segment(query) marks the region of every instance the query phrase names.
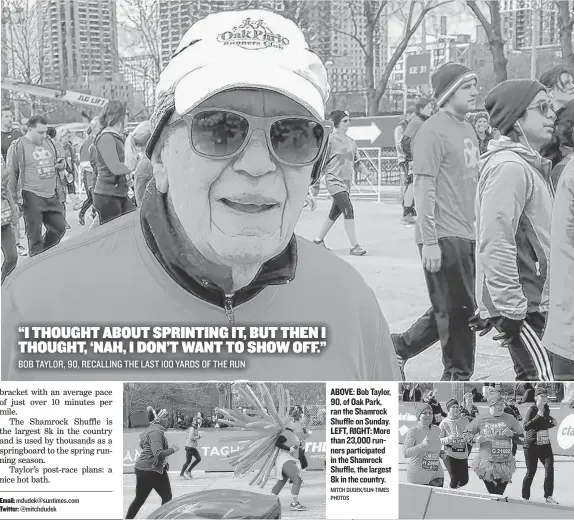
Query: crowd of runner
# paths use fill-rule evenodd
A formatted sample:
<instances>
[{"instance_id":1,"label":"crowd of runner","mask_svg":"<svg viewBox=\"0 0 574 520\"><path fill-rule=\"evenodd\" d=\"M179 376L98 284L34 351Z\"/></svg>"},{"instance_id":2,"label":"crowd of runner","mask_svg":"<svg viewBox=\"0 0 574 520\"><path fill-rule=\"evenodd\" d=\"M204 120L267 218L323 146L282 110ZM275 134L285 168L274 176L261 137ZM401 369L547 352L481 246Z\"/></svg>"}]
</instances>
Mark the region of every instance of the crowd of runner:
<instances>
[{"instance_id":1,"label":"crowd of runner","mask_svg":"<svg viewBox=\"0 0 574 520\"><path fill-rule=\"evenodd\" d=\"M440 340L442 348L443 380L469 380L474 373L476 333L483 335L496 328L496 338L510 352L517 380L568 380L574 378L574 231L574 79L570 70L557 66L537 80L511 79L496 85L485 98L485 111L476 112L477 75L460 63L446 63L432 75L433 99L423 97L395 133L398 160L405 177L403 220L414 225L415 238L420 254L432 307L406 331L370 341L392 352L391 341L400 367ZM12 113L6 108L2 114L2 280L12 271L27 248L23 247L21 216L30 257L39 254L59 243L67 232L72 211L78 210L78 224L85 225L86 214L93 216L90 227L101 226L136 209L149 185L153 193L167 194L169 175L159 155L153 158L154 145L174 142L164 128L173 128L186 117L173 117L173 79L168 73L187 74L185 67L194 66L195 47L176 57L163 74L169 91L158 85L158 104L153 123L143 122L126 138L126 105L112 99L93 121L79 150L74 148L69 132L56 132L41 114L30 117L24 136L11 130ZM312 208L323 178L333 204L313 243L325 248L325 237L342 214L351 255L364 256L368 252L359 244L351 195L352 181L360 167L355 142L346 134L351 116L346 110L334 110L330 123L288 118L281 123L293 135L307 124L305 148L298 144L297 137L275 142L280 128L272 125L267 138L273 160L290 167L311 168L311 185L305 203ZM214 163L243 154L254 130L240 130L257 121L228 111L192 112L191 148L197 156ZM234 304L238 298L216 282L202 279L203 288L186 278L178 263L182 257L161 228L145 227L154 237L145 240L159 248L162 266L178 284L193 294L207 290L217 306L223 308L231 325L235 322ZM171 203L164 209L195 217L193 223L169 227L176 235L185 233L200 241L219 226L198 230L203 224L199 206L190 203L178 209ZM274 209L278 202L258 203L262 196L239 194L246 203L221 198L223 204L246 215ZM313 86L323 97L316 114L324 114L324 102L329 92L325 77L310 74ZM233 132L237 141L221 143L219 132ZM356 281L366 302L373 294ZM274 235L285 251L285 238L281 233ZM244 249L227 254L237 262ZM240 176L228 185L239 190ZM170 198L180 196L172 182ZM177 185L183 190L189 188L186 178ZM311 126L317 142L308 142ZM165 215L155 207L152 217ZM274 85L262 91L282 91ZM277 284L286 283L277 271ZM357 324L347 312L346 322ZM365 337L365 331L357 331L355 337ZM218 85L216 95L226 98Z\"/></svg>"},{"instance_id":2,"label":"crowd of runner","mask_svg":"<svg viewBox=\"0 0 574 520\"><path fill-rule=\"evenodd\" d=\"M522 418L514 398L505 399L497 389L491 387L485 396L489 411L481 413L473 403L472 393L465 394L462 406L455 398L445 401L446 414L431 391L424 396L423 401L415 404L417 424L407 431L403 446L404 457L408 460L407 483L443 487L445 483L444 465L450 479L448 486L452 489L462 488L468 484L470 455L473 449L477 450L470 465L490 494L503 495L517 468L515 455L522 444L526 470L522 485L522 499L530 500L532 483L540 460L545 470L544 485L544 498L548 504L558 504L553 497L554 483L554 459L549 430L557 425L556 421L550 414L548 403L548 389L543 385L536 385L534 401Z\"/></svg>"}]
</instances>

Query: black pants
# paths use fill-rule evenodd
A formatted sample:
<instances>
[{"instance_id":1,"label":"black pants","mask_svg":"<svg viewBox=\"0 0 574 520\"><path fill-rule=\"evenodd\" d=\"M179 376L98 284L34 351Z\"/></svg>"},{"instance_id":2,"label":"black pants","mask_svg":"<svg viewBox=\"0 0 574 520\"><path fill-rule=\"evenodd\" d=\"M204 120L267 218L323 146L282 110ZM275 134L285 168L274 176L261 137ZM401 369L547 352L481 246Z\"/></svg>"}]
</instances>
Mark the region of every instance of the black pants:
<instances>
[{"instance_id":1,"label":"black pants","mask_svg":"<svg viewBox=\"0 0 574 520\"><path fill-rule=\"evenodd\" d=\"M443 460L450 476L450 488L454 489L462 487L468 483L469 478L468 459L459 459L446 455Z\"/></svg>"},{"instance_id":2,"label":"black pants","mask_svg":"<svg viewBox=\"0 0 574 520\"><path fill-rule=\"evenodd\" d=\"M416 356L440 340L442 347L443 374L440 381L470 380L473 373L476 342L475 335L469 328L468 321L474 313L475 307L474 285L475 275L475 245L473 241L457 238L438 239L442 254L441 269L435 273L424 270L427 285L432 307L407 330L396 339L395 348L398 355L407 359Z\"/></svg>"},{"instance_id":3,"label":"black pants","mask_svg":"<svg viewBox=\"0 0 574 520\"><path fill-rule=\"evenodd\" d=\"M404 193L402 202L403 210L403 216L411 215L416 216L415 203L413 191L413 180L414 178L412 174L409 174L409 166L408 162L406 162L401 164L404 174L405 182L404 189ZM407 191L412 199L411 204L407 205L405 202Z\"/></svg>"},{"instance_id":4,"label":"black pants","mask_svg":"<svg viewBox=\"0 0 574 520\"><path fill-rule=\"evenodd\" d=\"M548 351L553 370L554 376L556 381L574 381L574 361L565 358Z\"/></svg>"},{"instance_id":5,"label":"black pants","mask_svg":"<svg viewBox=\"0 0 574 520\"><path fill-rule=\"evenodd\" d=\"M298 458L300 462L302 470L306 469L308 466L308 462L306 456L305 450L301 448L300 447Z\"/></svg>"},{"instance_id":6,"label":"black pants","mask_svg":"<svg viewBox=\"0 0 574 520\"><path fill-rule=\"evenodd\" d=\"M147 499L152 490L156 491L162 499L162 505L168 502L172 499L171 487L167 470L166 468L161 474L154 471L142 471L135 468L136 480L136 496L129 507L126 515L126 519L134 519L140 509Z\"/></svg>"},{"instance_id":7,"label":"black pants","mask_svg":"<svg viewBox=\"0 0 574 520\"><path fill-rule=\"evenodd\" d=\"M93 203L93 188L87 188L86 186L86 194L87 198L86 199L83 203L81 208L79 212L79 218L80 220L84 219L85 215L87 211Z\"/></svg>"},{"instance_id":8,"label":"black pants","mask_svg":"<svg viewBox=\"0 0 574 520\"><path fill-rule=\"evenodd\" d=\"M343 191L332 196L333 199L331 208L329 214L328 218L333 221L336 221L342 213L344 215L344 219L354 219L354 210L351 202L349 192Z\"/></svg>"},{"instance_id":9,"label":"black pants","mask_svg":"<svg viewBox=\"0 0 574 520\"><path fill-rule=\"evenodd\" d=\"M29 255L33 256L42 252L58 244L64 235L66 230L66 224L63 204L59 199L57 195L47 198L41 197L31 192L26 191L22 191L23 203L22 207L29 247ZM42 225L46 227L46 233L42 237Z\"/></svg>"},{"instance_id":10,"label":"black pants","mask_svg":"<svg viewBox=\"0 0 574 520\"><path fill-rule=\"evenodd\" d=\"M545 469L544 488L544 497L547 498L553 495L554 483L554 459L551 445L536 445L524 446L524 454L527 471L523 481L522 490L522 497L529 500L532 483L537 470L538 460L542 463Z\"/></svg>"},{"instance_id":11,"label":"black pants","mask_svg":"<svg viewBox=\"0 0 574 520\"><path fill-rule=\"evenodd\" d=\"M9 223L1 227L1 246L4 259L1 272L1 282L3 283L7 275L16 267L18 259L16 236L13 225Z\"/></svg>"},{"instance_id":12,"label":"black pants","mask_svg":"<svg viewBox=\"0 0 574 520\"><path fill-rule=\"evenodd\" d=\"M118 197L93 193L93 203L100 217L100 224L106 223L118 217L135 210L135 208L130 198L126 197Z\"/></svg>"},{"instance_id":13,"label":"black pants","mask_svg":"<svg viewBox=\"0 0 574 520\"><path fill-rule=\"evenodd\" d=\"M493 481L488 481L484 480L485 485L489 493L497 495L502 495L504 492L509 482L503 482L497 479Z\"/></svg>"},{"instance_id":14,"label":"black pants","mask_svg":"<svg viewBox=\"0 0 574 520\"><path fill-rule=\"evenodd\" d=\"M513 363L517 381L555 381L549 354L541 342L546 322L546 315L539 313L529 313L526 317L519 337L514 338L509 344L509 350Z\"/></svg>"},{"instance_id":15,"label":"black pants","mask_svg":"<svg viewBox=\"0 0 574 520\"><path fill-rule=\"evenodd\" d=\"M181 470L180 476L183 476L186 469L189 474L195 466L201 462L201 457L197 448L186 447L186 461L183 466ZM192 458L195 458L194 462L190 465Z\"/></svg>"}]
</instances>

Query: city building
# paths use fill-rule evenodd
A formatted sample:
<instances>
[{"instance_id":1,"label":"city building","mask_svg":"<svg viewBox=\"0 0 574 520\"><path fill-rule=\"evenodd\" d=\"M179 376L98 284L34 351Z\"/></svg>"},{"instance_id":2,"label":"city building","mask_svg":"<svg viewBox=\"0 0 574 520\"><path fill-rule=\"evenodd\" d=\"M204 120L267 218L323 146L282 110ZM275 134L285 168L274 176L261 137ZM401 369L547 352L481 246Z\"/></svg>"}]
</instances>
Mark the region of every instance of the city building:
<instances>
[{"instance_id":1,"label":"city building","mask_svg":"<svg viewBox=\"0 0 574 520\"><path fill-rule=\"evenodd\" d=\"M558 50L560 46L560 36L559 23L558 2L539 0L501 0L500 5L501 21L503 32L503 36L508 45L508 50L527 50L532 47L534 19L535 13L538 23L536 47L544 49L553 49ZM574 2L570 1L570 10L574 17Z\"/></svg>"},{"instance_id":2,"label":"city building","mask_svg":"<svg viewBox=\"0 0 574 520\"><path fill-rule=\"evenodd\" d=\"M93 95L99 97L118 100L127 103L129 106L133 100L133 89L131 85L125 81L123 75L119 73L113 73L111 78L107 75L82 76L76 83L76 87L79 91L88 92Z\"/></svg>"},{"instance_id":3,"label":"city building","mask_svg":"<svg viewBox=\"0 0 574 520\"><path fill-rule=\"evenodd\" d=\"M51 86L57 86L63 89L75 88L79 78L101 77L105 81L112 82L119 71L116 0L37 0L37 10L45 27L44 46L44 84Z\"/></svg>"},{"instance_id":4,"label":"city building","mask_svg":"<svg viewBox=\"0 0 574 520\"><path fill-rule=\"evenodd\" d=\"M296 18L307 37L310 47L319 55L326 65L334 99L339 94L356 94L363 97L367 87L365 64L365 56L360 44L350 35L354 34L356 22L356 37L365 43L366 19L363 12L358 11L352 16L346 0L308 0L299 6L296 13L285 14ZM280 0L159 0L158 5L159 10L162 69L176 50L181 38L193 23L212 13L237 8L267 8L281 13L293 3ZM387 61L387 37L385 16L381 15L374 32L374 61L373 74L376 83L382 75ZM371 3L371 8L375 13L381 4L381 0L376 0Z\"/></svg>"}]
</instances>

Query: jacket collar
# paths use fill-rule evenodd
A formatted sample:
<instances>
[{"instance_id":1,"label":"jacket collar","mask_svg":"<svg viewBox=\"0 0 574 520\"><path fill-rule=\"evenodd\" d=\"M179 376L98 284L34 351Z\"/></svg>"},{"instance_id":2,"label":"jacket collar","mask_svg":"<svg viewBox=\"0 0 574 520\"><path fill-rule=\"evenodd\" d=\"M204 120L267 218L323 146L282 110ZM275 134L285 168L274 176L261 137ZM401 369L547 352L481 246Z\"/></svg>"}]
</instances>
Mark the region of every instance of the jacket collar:
<instances>
[{"instance_id":1,"label":"jacket collar","mask_svg":"<svg viewBox=\"0 0 574 520\"><path fill-rule=\"evenodd\" d=\"M147 188L141 211L141 224L146 242L155 257L172 279L185 290L197 297L225 309L226 293L225 286L230 278L230 271L228 267L215 264L207 260L195 247L189 248L182 245L168 209L167 196L156 189L153 179ZM297 242L294 234L288 245L280 254L263 264L253 281L248 285L233 294L234 305L238 305L252 299L267 286L287 284L295 278L297 263Z\"/></svg>"}]
</instances>

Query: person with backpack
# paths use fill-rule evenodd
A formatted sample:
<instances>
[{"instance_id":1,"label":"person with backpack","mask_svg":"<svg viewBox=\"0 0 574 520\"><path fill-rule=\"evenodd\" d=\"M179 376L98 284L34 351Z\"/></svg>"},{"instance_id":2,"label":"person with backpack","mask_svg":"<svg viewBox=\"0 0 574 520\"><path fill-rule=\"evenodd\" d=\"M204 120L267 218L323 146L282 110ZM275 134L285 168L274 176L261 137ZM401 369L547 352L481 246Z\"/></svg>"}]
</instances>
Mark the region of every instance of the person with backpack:
<instances>
[{"instance_id":1,"label":"person with backpack","mask_svg":"<svg viewBox=\"0 0 574 520\"><path fill-rule=\"evenodd\" d=\"M100 216L100 224L103 224L132 211L136 208L128 195L131 170L124 164L125 156L125 149L123 133L126 116L126 105L116 100L111 100L103 110L100 121L103 128L95 140L95 147L97 151L97 178L93 196L94 200L94 205Z\"/></svg>"},{"instance_id":2,"label":"person with backpack","mask_svg":"<svg viewBox=\"0 0 574 520\"><path fill-rule=\"evenodd\" d=\"M41 115L33 115L28 122L27 134L16 140L8 150L6 165L14 190L13 197L15 202L21 205L28 239L30 256L34 256L58 244L66 232L66 224L64 210L65 190L58 172L59 158L55 147L47 136L47 122ZM46 233L42 236L42 226L46 227Z\"/></svg>"}]
</instances>

